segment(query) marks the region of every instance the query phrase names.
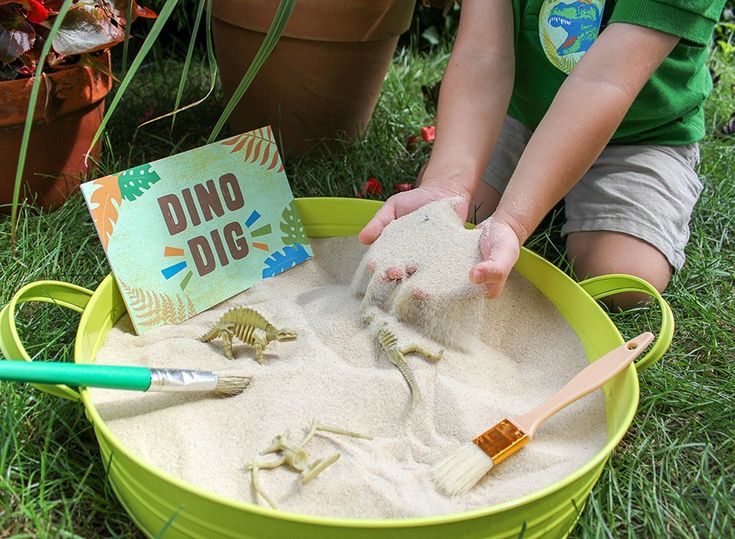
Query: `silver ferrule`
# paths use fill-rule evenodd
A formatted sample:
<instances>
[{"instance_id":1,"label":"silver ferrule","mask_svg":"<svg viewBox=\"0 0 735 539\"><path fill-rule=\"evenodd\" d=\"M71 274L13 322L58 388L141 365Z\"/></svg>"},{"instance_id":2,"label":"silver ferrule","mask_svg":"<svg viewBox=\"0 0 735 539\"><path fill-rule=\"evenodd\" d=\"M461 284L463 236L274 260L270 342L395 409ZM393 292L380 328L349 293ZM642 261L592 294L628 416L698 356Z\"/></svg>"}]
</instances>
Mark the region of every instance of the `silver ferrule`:
<instances>
[{"instance_id":1,"label":"silver ferrule","mask_svg":"<svg viewBox=\"0 0 735 539\"><path fill-rule=\"evenodd\" d=\"M147 391L152 392L183 392L212 391L217 388L218 380L216 373L205 371L170 369L162 369L150 368L151 378L151 383Z\"/></svg>"}]
</instances>

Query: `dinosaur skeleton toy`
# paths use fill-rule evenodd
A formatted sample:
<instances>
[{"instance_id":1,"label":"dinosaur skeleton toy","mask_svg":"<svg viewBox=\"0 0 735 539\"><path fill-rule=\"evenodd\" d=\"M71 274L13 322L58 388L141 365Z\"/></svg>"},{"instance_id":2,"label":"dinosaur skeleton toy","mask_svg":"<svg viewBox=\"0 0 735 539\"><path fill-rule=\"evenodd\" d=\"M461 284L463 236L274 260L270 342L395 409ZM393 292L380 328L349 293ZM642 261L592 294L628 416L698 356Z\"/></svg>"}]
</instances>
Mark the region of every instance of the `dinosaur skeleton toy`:
<instances>
[{"instance_id":1,"label":"dinosaur skeleton toy","mask_svg":"<svg viewBox=\"0 0 735 539\"><path fill-rule=\"evenodd\" d=\"M441 359L443 354L443 349L434 355L424 348L415 344L399 347L396 335L385 325L378 330L376 335L376 339L379 349L398 369L406 381L408 385L412 399L412 409L419 403L419 392L417 384L411 371L403 355L414 353L422 356L427 360L435 362Z\"/></svg>"},{"instance_id":2,"label":"dinosaur skeleton toy","mask_svg":"<svg viewBox=\"0 0 735 539\"><path fill-rule=\"evenodd\" d=\"M297 339L297 334L293 331L277 328L268 322L261 314L254 310L246 307L236 307L226 312L212 329L198 339L203 342L209 342L220 337L224 342L224 355L229 359L233 359L232 341L235 337L245 344L255 348L257 362L263 364L263 353L266 346L273 341L291 341Z\"/></svg>"},{"instance_id":3,"label":"dinosaur skeleton toy","mask_svg":"<svg viewBox=\"0 0 735 539\"><path fill-rule=\"evenodd\" d=\"M264 491L259 481L258 472L262 469L273 469L282 466L287 466L300 473L300 481L302 485L311 481L339 459L341 454L337 452L324 459L310 460L309 456L304 447L317 432L327 432L361 439L372 440L369 436L338 428L328 426L312 421L308 432L299 444L293 444L290 440L288 431L275 437L269 447L261 452L261 456L273 453L280 454L276 460L268 462L250 461L247 466L251 473L252 487L257 496L261 496L273 509L277 508L275 503Z\"/></svg>"}]
</instances>

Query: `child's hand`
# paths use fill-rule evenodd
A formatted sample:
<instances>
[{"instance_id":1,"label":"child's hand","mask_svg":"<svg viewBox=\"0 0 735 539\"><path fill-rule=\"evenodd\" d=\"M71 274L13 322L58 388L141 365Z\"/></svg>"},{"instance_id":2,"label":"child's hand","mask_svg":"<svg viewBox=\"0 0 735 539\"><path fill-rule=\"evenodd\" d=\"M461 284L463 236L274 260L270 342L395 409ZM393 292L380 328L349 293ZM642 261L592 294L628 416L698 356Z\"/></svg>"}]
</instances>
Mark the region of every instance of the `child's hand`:
<instances>
[{"instance_id":1,"label":"child's hand","mask_svg":"<svg viewBox=\"0 0 735 539\"><path fill-rule=\"evenodd\" d=\"M466 220L469 206L470 195L468 191L442 187L435 185L428 186L422 185L415 189L394 195L387 200L382 207L362 230L358 237L363 244L372 244L390 222L419 208L433 201L448 198L457 198L458 200L455 210L462 220Z\"/></svg>"},{"instance_id":2,"label":"child's hand","mask_svg":"<svg viewBox=\"0 0 735 539\"><path fill-rule=\"evenodd\" d=\"M502 291L509 274L519 256L521 242L514 229L506 221L496 214L477 226L483 230L480 239L480 251L484 260L471 268L469 276L471 281L476 284L484 284L487 289L486 295L491 298L497 297Z\"/></svg>"}]
</instances>

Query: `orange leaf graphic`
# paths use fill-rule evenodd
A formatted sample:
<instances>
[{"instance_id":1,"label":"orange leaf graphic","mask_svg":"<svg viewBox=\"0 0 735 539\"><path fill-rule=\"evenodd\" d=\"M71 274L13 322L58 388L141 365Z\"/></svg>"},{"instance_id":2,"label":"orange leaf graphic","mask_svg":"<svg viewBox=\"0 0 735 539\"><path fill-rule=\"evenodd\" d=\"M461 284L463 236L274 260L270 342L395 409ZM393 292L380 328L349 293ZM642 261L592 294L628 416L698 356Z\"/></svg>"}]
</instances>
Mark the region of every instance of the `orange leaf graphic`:
<instances>
[{"instance_id":1,"label":"orange leaf graphic","mask_svg":"<svg viewBox=\"0 0 735 539\"><path fill-rule=\"evenodd\" d=\"M278 155L276 144L272 131L269 126L257 130L239 135L222 142L223 145L234 146L230 153L242 152L243 156L243 160L248 163L256 163L267 168L267 170L275 170L280 173L283 169L283 166Z\"/></svg>"},{"instance_id":2,"label":"orange leaf graphic","mask_svg":"<svg viewBox=\"0 0 735 539\"><path fill-rule=\"evenodd\" d=\"M221 144L226 145L232 145L236 144L239 139L239 136L236 136L225 140L221 142Z\"/></svg>"},{"instance_id":3,"label":"orange leaf graphic","mask_svg":"<svg viewBox=\"0 0 735 539\"><path fill-rule=\"evenodd\" d=\"M96 205L92 208L90 204L90 211L99 236L105 250L106 251L115 225L118 219L118 209L121 203L121 194L117 176L108 176L95 180L92 183L99 186L92 193L90 197L90 202Z\"/></svg>"}]
</instances>

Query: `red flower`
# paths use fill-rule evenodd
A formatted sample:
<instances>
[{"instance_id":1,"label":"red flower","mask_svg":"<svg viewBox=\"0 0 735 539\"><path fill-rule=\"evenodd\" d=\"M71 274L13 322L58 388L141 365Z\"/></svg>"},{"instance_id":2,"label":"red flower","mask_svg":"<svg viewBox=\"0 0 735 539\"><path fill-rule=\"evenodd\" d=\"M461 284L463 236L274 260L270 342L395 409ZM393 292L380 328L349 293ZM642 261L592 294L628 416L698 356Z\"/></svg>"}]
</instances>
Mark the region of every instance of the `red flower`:
<instances>
[{"instance_id":1,"label":"red flower","mask_svg":"<svg viewBox=\"0 0 735 539\"><path fill-rule=\"evenodd\" d=\"M45 7L41 1L37 0L27 0L28 4L27 5L28 13L27 18L29 22L34 23L42 23L48 18L49 14L49 10Z\"/></svg>"},{"instance_id":2,"label":"red flower","mask_svg":"<svg viewBox=\"0 0 735 539\"><path fill-rule=\"evenodd\" d=\"M376 177L372 177L366 180L361 190L356 193L355 196L357 198L362 198L368 196L372 196L379 195L383 193L383 187L380 181Z\"/></svg>"},{"instance_id":3,"label":"red flower","mask_svg":"<svg viewBox=\"0 0 735 539\"><path fill-rule=\"evenodd\" d=\"M415 187L412 183L398 183L400 184L395 184L393 187L396 192L403 192L411 190Z\"/></svg>"},{"instance_id":4,"label":"red flower","mask_svg":"<svg viewBox=\"0 0 735 539\"><path fill-rule=\"evenodd\" d=\"M380 181L375 177L371 177L365 181L362 191L362 195L379 195L383 193L383 187Z\"/></svg>"},{"instance_id":5,"label":"red flower","mask_svg":"<svg viewBox=\"0 0 735 539\"><path fill-rule=\"evenodd\" d=\"M434 141L436 129L435 126L427 126L421 128L421 137L425 142L429 143Z\"/></svg>"}]
</instances>

